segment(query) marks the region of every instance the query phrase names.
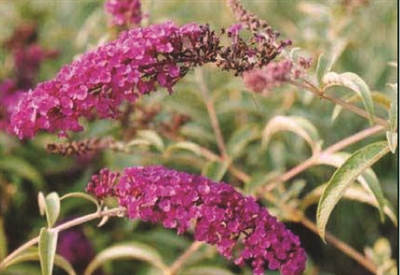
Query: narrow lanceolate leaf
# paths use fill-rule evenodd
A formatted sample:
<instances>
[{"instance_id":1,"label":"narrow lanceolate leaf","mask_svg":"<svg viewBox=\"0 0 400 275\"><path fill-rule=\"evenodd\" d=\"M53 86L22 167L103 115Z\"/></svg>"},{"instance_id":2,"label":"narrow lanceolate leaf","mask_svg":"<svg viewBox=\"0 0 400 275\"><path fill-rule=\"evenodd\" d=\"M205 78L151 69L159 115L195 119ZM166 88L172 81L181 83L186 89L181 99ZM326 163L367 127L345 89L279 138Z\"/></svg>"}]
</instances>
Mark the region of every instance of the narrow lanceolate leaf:
<instances>
[{"instance_id":1,"label":"narrow lanceolate leaf","mask_svg":"<svg viewBox=\"0 0 400 275\"><path fill-rule=\"evenodd\" d=\"M322 85L322 79L325 74L330 71L331 67L331 61L323 54L321 54L318 59L317 70L316 69L317 77L317 78L319 85Z\"/></svg>"},{"instance_id":2,"label":"narrow lanceolate leaf","mask_svg":"<svg viewBox=\"0 0 400 275\"><path fill-rule=\"evenodd\" d=\"M389 115L389 122L390 130L393 132L395 132L398 124L398 112L397 107L398 109L397 103L397 99L396 101L390 104Z\"/></svg>"},{"instance_id":3,"label":"narrow lanceolate leaf","mask_svg":"<svg viewBox=\"0 0 400 275\"><path fill-rule=\"evenodd\" d=\"M378 205L378 209L380 212L381 221L383 222L384 220L384 213L385 199L381 184L380 184L379 180L376 175L372 169L367 169L361 173L362 177L361 175L359 178L359 181L364 189L370 193L374 196L376 200ZM361 177L362 180L360 180Z\"/></svg>"},{"instance_id":4,"label":"narrow lanceolate leaf","mask_svg":"<svg viewBox=\"0 0 400 275\"><path fill-rule=\"evenodd\" d=\"M378 92L372 92L371 97L372 95L373 102L380 105L387 110L391 109L390 108L391 102L390 98L386 95ZM357 94L349 96L350 95L348 95L341 99L349 103L353 103L361 101L363 99ZM343 109L344 108L340 105L336 105L332 113L332 121L334 121L339 115Z\"/></svg>"},{"instance_id":5,"label":"narrow lanceolate leaf","mask_svg":"<svg viewBox=\"0 0 400 275\"><path fill-rule=\"evenodd\" d=\"M393 154L396 152L398 140L397 127L398 129L398 85L396 84L389 84L389 86L393 89L395 93L394 98L391 103L388 111L389 119L388 119L390 130L386 134L390 149Z\"/></svg>"},{"instance_id":6,"label":"narrow lanceolate leaf","mask_svg":"<svg viewBox=\"0 0 400 275\"><path fill-rule=\"evenodd\" d=\"M321 143L318 132L315 126L311 122L306 119L301 117L289 116L276 116L269 121L264 129L262 134L262 138L263 146L267 145L274 134L283 131L290 131L297 134L304 139L310 146L314 152L319 149Z\"/></svg>"},{"instance_id":7,"label":"narrow lanceolate leaf","mask_svg":"<svg viewBox=\"0 0 400 275\"><path fill-rule=\"evenodd\" d=\"M135 259L144 261L149 263L153 266L161 270L165 271L167 268L165 264L164 264L160 255L155 249L142 243L137 243L132 242L124 244L115 245L108 248L99 253L90 263L84 273L84 275L90 275L98 268L106 262L117 259Z\"/></svg>"},{"instance_id":8,"label":"narrow lanceolate leaf","mask_svg":"<svg viewBox=\"0 0 400 275\"><path fill-rule=\"evenodd\" d=\"M96 205L97 208L100 208L100 206L97 200L93 197L85 193L81 192L71 192L73 193L69 193L61 197L60 200L63 200L69 198L81 198L87 201L91 202Z\"/></svg>"},{"instance_id":9,"label":"narrow lanceolate leaf","mask_svg":"<svg viewBox=\"0 0 400 275\"><path fill-rule=\"evenodd\" d=\"M142 138L142 139L146 140L151 144L159 151L163 151L164 147L164 144L162 139L155 131L149 130L140 130L142 131L138 131L138 137Z\"/></svg>"},{"instance_id":10,"label":"narrow lanceolate leaf","mask_svg":"<svg viewBox=\"0 0 400 275\"><path fill-rule=\"evenodd\" d=\"M42 275L52 275L52 274L56 252L57 242L58 233L54 231L52 231L46 228L42 228L40 232L39 239L39 255L41 266L42 271Z\"/></svg>"},{"instance_id":11,"label":"narrow lanceolate leaf","mask_svg":"<svg viewBox=\"0 0 400 275\"><path fill-rule=\"evenodd\" d=\"M328 88L334 86L340 86L345 87L351 90L360 96L365 108L368 113L371 124L373 123L373 117L375 112L374 107L372 95L370 90L368 86L362 78L357 75L353 73L346 73L338 74L334 72L329 72L322 77L323 88L324 92Z\"/></svg>"},{"instance_id":12,"label":"narrow lanceolate leaf","mask_svg":"<svg viewBox=\"0 0 400 275\"><path fill-rule=\"evenodd\" d=\"M45 201L45 205L46 215L48 223L48 226L51 227L55 224L59 216L60 212L60 199L57 193L53 192L46 196Z\"/></svg>"},{"instance_id":13,"label":"narrow lanceolate leaf","mask_svg":"<svg viewBox=\"0 0 400 275\"><path fill-rule=\"evenodd\" d=\"M40 215L42 216L46 214L46 201L43 193L41 192L39 192L38 195L38 203Z\"/></svg>"},{"instance_id":14,"label":"narrow lanceolate leaf","mask_svg":"<svg viewBox=\"0 0 400 275\"><path fill-rule=\"evenodd\" d=\"M186 150L191 152L195 154L195 155L201 155L201 148L198 144L191 142L185 141L181 141L183 142L178 142L167 147L168 148L164 151L167 155L171 154L174 150Z\"/></svg>"},{"instance_id":15,"label":"narrow lanceolate leaf","mask_svg":"<svg viewBox=\"0 0 400 275\"><path fill-rule=\"evenodd\" d=\"M371 193L367 191L362 187L358 185L350 185L345 191L344 195L343 195L342 199L352 200L367 204L368 204L374 207L378 207L377 202ZM324 184L317 187L306 195L301 202L300 207L301 210L304 211L311 205L318 203L318 201L323 191L327 184ZM383 211L389 218L392 222L395 227L399 226L398 225L397 213L395 209L389 201L385 199L384 202L384 206Z\"/></svg>"},{"instance_id":16,"label":"narrow lanceolate leaf","mask_svg":"<svg viewBox=\"0 0 400 275\"><path fill-rule=\"evenodd\" d=\"M381 218L383 222L384 216L384 210L385 200L382 188L378 178L374 172L371 168L366 168L357 178L357 180L365 190L369 193L375 198L377 207L380 212ZM342 166L345 162L351 155L347 153L340 152L333 154L321 154L318 159L318 163L321 164L332 165L330 166L338 167Z\"/></svg>"},{"instance_id":17,"label":"narrow lanceolate leaf","mask_svg":"<svg viewBox=\"0 0 400 275\"><path fill-rule=\"evenodd\" d=\"M347 188L363 171L371 166L390 151L387 142L376 142L365 147L357 151L347 159L343 165L337 170L336 170L322 194L317 209L317 225L319 234L324 241L325 236L325 230L328 220L333 209L344 193Z\"/></svg>"},{"instance_id":18,"label":"narrow lanceolate leaf","mask_svg":"<svg viewBox=\"0 0 400 275\"><path fill-rule=\"evenodd\" d=\"M70 275L76 275L76 273L73 267L69 261L68 261L63 257L57 254L55 255L54 264L57 266L61 268L65 271Z\"/></svg>"},{"instance_id":19,"label":"narrow lanceolate leaf","mask_svg":"<svg viewBox=\"0 0 400 275\"><path fill-rule=\"evenodd\" d=\"M10 266L19 264L28 261L40 261L40 258L37 250L33 251L29 250L29 251L21 253L8 262L6 266L4 266L4 269ZM76 273L74 269L70 263L64 258L61 256L56 254L54 260L54 265L55 265L61 268L65 271L70 275L76 275Z\"/></svg>"},{"instance_id":20,"label":"narrow lanceolate leaf","mask_svg":"<svg viewBox=\"0 0 400 275\"><path fill-rule=\"evenodd\" d=\"M393 132L387 131L386 133L387 141L389 145L390 150L394 155L396 152L398 141L398 136L397 132Z\"/></svg>"},{"instance_id":21,"label":"narrow lanceolate leaf","mask_svg":"<svg viewBox=\"0 0 400 275\"><path fill-rule=\"evenodd\" d=\"M0 216L0 262L6 257L7 253L7 241L5 232L4 227L4 221L3 217Z\"/></svg>"}]
</instances>

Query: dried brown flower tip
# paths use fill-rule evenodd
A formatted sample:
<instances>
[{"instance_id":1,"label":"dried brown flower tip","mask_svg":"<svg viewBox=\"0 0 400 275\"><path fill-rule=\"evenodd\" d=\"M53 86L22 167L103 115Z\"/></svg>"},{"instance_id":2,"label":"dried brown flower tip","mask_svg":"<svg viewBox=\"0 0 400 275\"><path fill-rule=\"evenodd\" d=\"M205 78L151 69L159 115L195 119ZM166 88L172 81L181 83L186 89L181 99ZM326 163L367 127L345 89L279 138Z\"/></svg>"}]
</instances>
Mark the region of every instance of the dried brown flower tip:
<instances>
[{"instance_id":1,"label":"dried brown flower tip","mask_svg":"<svg viewBox=\"0 0 400 275\"><path fill-rule=\"evenodd\" d=\"M87 139L80 141L75 141L57 144L52 143L47 145L47 150L49 153L62 155L63 156L68 156L75 155L80 156L99 151L106 148L111 148L115 142L112 138L102 138L104 139L96 138Z\"/></svg>"},{"instance_id":2,"label":"dried brown flower tip","mask_svg":"<svg viewBox=\"0 0 400 275\"><path fill-rule=\"evenodd\" d=\"M254 33L262 34L267 36L267 42L275 42L279 35L279 32L272 29L266 21L259 18L254 14L246 10L243 5L236 0L227 0L228 5L233 11L238 21L242 23L244 27L250 30Z\"/></svg>"}]
</instances>

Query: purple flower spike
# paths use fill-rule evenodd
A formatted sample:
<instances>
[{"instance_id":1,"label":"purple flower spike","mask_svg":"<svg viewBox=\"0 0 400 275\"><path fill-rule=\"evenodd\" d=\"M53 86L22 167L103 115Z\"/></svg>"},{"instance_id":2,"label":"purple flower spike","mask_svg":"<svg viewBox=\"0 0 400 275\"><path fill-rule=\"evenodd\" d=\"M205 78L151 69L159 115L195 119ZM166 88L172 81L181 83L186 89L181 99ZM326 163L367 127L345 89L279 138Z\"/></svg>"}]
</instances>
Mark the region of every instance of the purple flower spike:
<instances>
[{"instance_id":1,"label":"purple flower spike","mask_svg":"<svg viewBox=\"0 0 400 275\"><path fill-rule=\"evenodd\" d=\"M124 32L115 40L83 55L69 65L64 66L54 79L39 84L35 89L24 95L15 108L11 120L12 129L20 138L33 137L38 130L42 129L51 132L82 131L82 127L78 121L80 117L90 118L96 115L102 118L116 117L119 106L123 100L134 101L141 94L145 94L155 90L157 84L172 91L172 86L185 74L176 62L183 62L173 57L185 50L182 46L185 40L194 45L204 31L197 25L192 24L189 32L186 27L180 28L169 22L161 25L156 25L146 28L139 28Z\"/></svg>"},{"instance_id":2,"label":"purple flower spike","mask_svg":"<svg viewBox=\"0 0 400 275\"><path fill-rule=\"evenodd\" d=\"M224 257L234 260L235 264L242 265L246 262L251 263L254 275L263 275L266 268L274 270L279 269L283 275L301 275L305 268L306 256L298 238L264 208L259 205L252 197L245 197L230 185L225 183L218 183L204 177L168 169L161 166L137 167L127 168L117 180L110 180L110 172L102 171L100 176L94 176L87 189L100 199L108 195L118 198L119 204L127 209L128 218L134 219L138 218L155 223L162 223L165 228L176 228L179 234L185 233L194 220L194 238L199 241L203 241L216 246L218 250Z\"/></svg>"},{"instance_id":3,"label":"purple flower spike","mask_svg":"<svg viewBox=\"0 0 400 275\"><path fill-rule=\"evenodd\" d=\"M230 29L228 34L233 42L230 46L222 46L220 42L220 35L210 29L208 25L198 25L193 23L178 27L172 21L157 25L153 25L145 28L136 28L121 33L117 39L101 46L95 50L84 54L72 63L63 67L54 79L41 83L34 89L24 95L14 109L11 119L11 125L13 132L21 138L32 137L40 130L45 130L49 132L58 132L63 136L68 131L82 131L83 128L79 122L79 118L92 118L96 116L102 118L116 118L119 113L118 109L123 101L135 102L139 96L156 90L158 86L166 88L172 94L172 87L192 68L208 63L214 63L223 70L234 71L236 75L240 75L244 72L267 64L279 54L282 48L273 41L267 41L261 36L249 43L244 42L239 36L240 27L237 25Z\"/></svg>"}]
</instances>

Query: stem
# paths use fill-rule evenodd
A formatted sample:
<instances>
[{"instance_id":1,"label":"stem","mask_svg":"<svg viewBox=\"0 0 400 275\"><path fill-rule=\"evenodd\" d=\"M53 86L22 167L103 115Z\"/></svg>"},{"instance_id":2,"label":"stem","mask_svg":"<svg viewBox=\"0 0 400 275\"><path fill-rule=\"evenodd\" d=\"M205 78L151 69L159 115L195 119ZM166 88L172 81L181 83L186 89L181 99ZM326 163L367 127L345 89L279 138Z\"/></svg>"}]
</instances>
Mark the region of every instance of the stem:
<instances>
[{"instance_id":1,"label":"stem","mask_svg":"<svg viewBox=\"0 0 400 275\"><path fill-rule=\"evenodd\" d=\"M353 135L346 138L330 146L323 151L323 153L327 154L331 154L340 150L348 146L380 132L386 129L379 125L375 125L377 126L370 127Z\"/></svg>"},{"instance_id":2,"label":"stem","mask_svg":"<svg viewBox=\"0 0 400 275\"><path fill-rule=\"evenodd\" d=\"M207 111L208 111L212 127L216 138L217 144L223 159L225 160L229 158L228 157L227 151L221 130L217 115L214 107L214 103L204 79L201 69L197 69L196 72L197 81L198 81L200 88L205 100Z\"/></svg>"},{"instance_id":3,"label":"stem","mask_svg":"<svg viewBox=\"0 0 400 275\"><path fill-rule=\"evenodd\" d=\"M165 275L175 275L183 266L188 258L201 247L203 243L202 242L194 241L188 249L178 258L164 274Z\"/></svg>"},{"instance_id":4,"label":"stem","mask_svg":"<svg viewBox=\"0 0 400 275\"><path fill-rule=\"evenodd\" d=\"M49 230L56 232L60 232L67 229L92 220L106 216L116 216L124 212L125 212L125 208L121 207L111 209L107 210L99 211L69 221L59 225ZM19 247L6 257L0 264L0 270L6 269L8 263L19 254L25 250L39 242L39 235Z\"/></svg>"},{"instance_id":5,"label":"stem","mask_svg":"<svg viewBox=\"0 0 400 275\"><path fill-rule=\"evenodd\" d=\"M326 231L325 235L327 242L331 243L334 246L347 255L352 258L365 268L371 272L371 273L376 274L377 270L377 268L370 260L365 257L360 253L333 235ZM306 227L315 233L318 234L318 230L315 224L310 220L304 216L303 217L300 222Z\"/></svg>"},{"instance_id":6,"label":"stem","mask_svg":"<svg viewBox=\"0 0 400 275\"><path fill-rule=\"evenodd\" d=\"M385 120L376 116L375 115L371 116L366 111L356 106L346 102L340 99L335 98L328 95L322 91L310 82L305 79L303 79L304 83L308 84L307 85L294 81L288 81L288 83L300 88L305 89L313 93L321 98L325 99L343 107L343 108L348 110L360 116L368 119L372 117L373 122L382 126L386 128L389 128L389 123Z\"/></svg>"},{"instance_id":7,"label":"stem","mask_svg":"<svg viewBox=\"0 0 400 275\"><path fill-rule=\"evenodd\" d=\"M279 183L287 181L312 166L318 163L320 157L326 154L328 155L334 153L343 149L350 145L369 137L386 129L380 125L376 125L359 132L340 141L330 146L323 151L313 155L308 159L293 168L281 175L272 180L270 184L267 185L264 189L264 191L269 192L273 190Z\"/></svg>"}]
</instances>

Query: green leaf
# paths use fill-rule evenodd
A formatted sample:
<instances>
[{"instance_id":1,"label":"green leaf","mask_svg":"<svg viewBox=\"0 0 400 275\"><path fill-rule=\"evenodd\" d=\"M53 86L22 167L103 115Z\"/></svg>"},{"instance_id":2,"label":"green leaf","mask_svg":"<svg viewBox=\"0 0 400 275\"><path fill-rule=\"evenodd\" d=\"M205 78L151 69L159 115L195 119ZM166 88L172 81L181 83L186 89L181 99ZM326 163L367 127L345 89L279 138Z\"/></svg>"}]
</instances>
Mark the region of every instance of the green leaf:
<instances>
[{"instance_id":1,"label":"green leaf","mask_svg":"<svg viewBox=\"0 0 400 275\"><path fill-rule=\"evenodd\" d=\"M13 258L11 261L9 261L5 267L6 268L10 266L19 264L28 261L40 261L40 258L37 250L35 248L35 252L34 250L30 250L22 253ZM54 260L54 264L59 267L66 271L69 275L76 275L76 273L72 266L66 259L61 256L57 254L56 253Z\"/></svg>"},{"instance_id":2,"label":"green leaf","mask_svg":"<svg viewBox=\"0 0 400 275\"><path fill-rule=\"evenodd\" d=\"M46 214L46 201L43 193L41 192L39 192L38 195L38 203L40 215L42 216Z\"/></svg>"},{"instance_id":3,"label":"green leaf","mask_svg":"<svg viewBox=\"0 0 400 275\"><path fill-rule=\"evenodd\" d=\"M51 193L45 197L45 206L46 216L48 223L48 227L53 227L59 216L60 212L60 199L57 193L53 192Z\"/></svg>"},{"instance_id":4,"label":"green leaf","mask_svg":"<svg viewBox=\"0 0 400 275\"><path fill-rule=\"evenodd\" d=\"M379 180L374 172L371 168L367 168L362 172L360 176L357 177L357 180L365 190L371 194L375 198L377 203L376 205L380 213L382 221L384 218L383 210L385 202L383 191ZM340 152L333 154L321 154L317 162L320 164L332 165L330 166L338 167L342 166L345 162L351 155L347 153Z\"/></svg>"},{"instance_id":5,"label":"green leaf","mask_svg":"<svg viewBox=\"0 0 400 275\"><path fill-rule=\"evenodd\" d=\"M371 92L368 86L363 79L356 74L348 72L346 73L338 74L334 72L329 72L323 76L322 83L323 81L323 90L326 91L329 87L336 86L342 86L348 88L360 96L365 108L368 113L370 122L372 125L373 121L373 117L375 112L374 110L374 106Z\"/></svg>"},{"instance_id":6,"label":"green leaf","mask_svg":"<svg viewBox=\"0 0 400 275\"><path fill-rule=\"evenodd\" d=\"M165 151L165 152L168 156L172 151L179 149L187 150L199 156L201 155L201 148L198 144L191 142L185 141L181 141L183 142L178 142L167 147L167 148Z\"/></svg>"},{"instance_id":7,"label":"green leaf","mask_svg":"<svg viewBox=\"0 0 400 275\"><path fill-rule=\"evenodd\" d=\"M229 166L229 163L227 162L214 161L210 161L203 167L202 174L202 175L211 179L215 181L221 181L221 180L225 174Z\"/></svg>"},{"instance_id":8,"label":"green leaf","mask_svg":"<svg viewBox=\"0 0 400 275\"><path fill-rule=\"evenodd\" d=\"M369 192L365 188L358 185L350 185L345 191L342 197L342 199L352 200L371 205L371 206L378 207L377 199ZM313 190L307 194L308 195L302 199L300 207L302 211L305 211L309 206L318 202L321 195L323 191L327 184L324 184L317 187ZM385 199L384 204L383 211L390 219L396 227L398 223L396 211L389 201Z\"/></svg>"},{"instance_id":9,"label":"green leaf","mask_svg":"<svg viewBox=\"0 0 400 275\"><path fill-rule=\"evenodd\" d=\"M397 103L397 99L396 102L394 102L390 104L389 115L389 122L390 128L392 132L395 132L398 124L398 112L397 107L398 109Z\"/></svg>"},{"instance_id":10,"label":"green leaf","mask_svg":"<svg viewBox=\"0 0 400 275\"><path fill-rule=\"evenodd\" d=\"M396 132L392 132L388 131L386 133L387 140L390 150L394 155L396 152L398 141L398 134Z\"/></svg>"},{"instance_id":11,"label":"green leaf","mask_svg":"<svg viewBox=\"0 0 400 275\"><path fill-rule=\"evenodd\" d=\"M54 264L59 267L60 267L66 271L69 275L76 275L76 273L72 265L63 257L57 254L56 255L54 259Z\"/></svg>"},{"instance_id":12,"label":"green leaf","mask_svg":"<svg viewBox=\"0 0 400 275\"><path fill-rule=\"evenodd\" d=\"M380 212L381 220L383 223L384 219L384 213L383 208L384 210L385 201L384 194L380 183L376 175L373 171L372 169L364 169L366 170L362 172L362 176L361 178L366 180L359 180L364 189L368 191L373 195L378 203L378 208Z\"/></svg>"},{"instance_id":13,"label":"green leaf","mask_svg":"<svg viewBox=\"0 0 400 275\"><path fill-rule=\"evenodd\" d=\"M226 269L220 268L222 267L208 266L196 266L198 267L193 267L186 269L185 269L178 273L178 274L183 275L234 275L232 272Z\"/></svg>"},{"instance_id":14,"label":"green leaf","mask_svg":"<svg viewBox=\"0 0 400 275\"><path fill-rule=\"evenodd\" d=\"M243 152L247 145L252 141L260 137L260 133L257 126L253 124L254 125L246 125L238 128L232 135L227 143L227 148L228 154L231 158L233 160L240 156Z\"/></svg>"},{"instance_id":15,"label":"green leaf","mask_svg":"<svg viewBox=\"0 0 400 275\"><path fill-rule=\"evenodd\" d=\"M141 130L137 132L138 137L139 137L147 141L156 148L160 152L164 150L164 144L162 139L155 131L151 130Z\"/></svg>"},{"instance_id":16,"label":"green leaf","mask_svg":"<svg viewBox=\"0 0 400 275\"><path fill-rule=\"evenodd\" d=\"M4 219L1 215L0 217L0 262L6 257L7 253L7 240L4 228Z\"/></svg>"},{"instance_id":17,"label":"green leaf","mask_svg":"<svg viewBox=\"0 0 400 275\"><path fill-rule=\"evenodd\" d=\"M41 266L42 271L42 275L52 275L53 268L54 264L54 260L56 252L58 232L54 231L52 231L46 228L42 228L40 232L39 239L39 255Z\"/></svg>"},{"instance_id":18,"label":"green leaf","mask_svg":"<svg viewBox=\"0 0 400 275\"><path fill-rule=\"evenodd\" d=\"M375 103L379 104L386 109L390 109L391 102L390 98L386 95L378 92L372 92L371 94L372 98ZM349 96L348 95L341 99L344 101L350 103L354 103L362 100L360 96L357 94ZM344 108L340 105L336 105L332 113L332 121L334 121L339 115L343 109Z\"/></svg>"},{"instance_id":19,"label":"green leaf","mask_svg":"<svg viewBox=\"0 0 400 275\"><path fill-rule=\"evenodd\" d=\"M8 156L1 160L0 170L5 172L14 174L28 180L34 184L37 191L43 189L44 180L36 168L24 160L18 157L7 155Z\"/></svg>"},{"instance_id":20,"label":"green leaf","mask_svg":"<svg viewBox=\"0 0 400 275\"><path fill-rule=\"evenodd\" d=\"M84 273L84 275L90 275L98 268L106 262L111 260L120 259L136 259L144 261L161 270L166 270L167 268L163 262L161 257L159 253L153 248L144 244L135 242L130 242L130 243L115 245L108 248L100 252L89 264L87 268Z\"/></svg>"},{"instance_id":21,"label":"green leaf","mask_svg":"<svg viewBox=\"0 0 400 275\"><path fill-rule=\"evenodd\" d=\"M40 260L39 255L37 249L28 249L30 250L21 253L12 258L6 265L2 266L3 269L5 269L11 266L19 264L26 261L38 261Z\"/></svg>"},{"instance_id":22,"label":"green leaf","mask_svg":"<svg viewBox=\"0 0 400 275\"><path fill-rule=\"evenodd\" d=\"M332 60L330 60L322 54L321 54L318 59L317 67L316 71L317 77L318 82L321 87L322 84L322 79L325 74L331 70L332 62Z\"/></svg>"},{"instance_id":23,"label":"green leaf","mask_svg":"<svg viewBox=\"0 0 400 275\"><path fill-rule=\"evenodd\" d=\"M326 224L333 209L351 183L366 169L375 163L386 154L390 151L387 142L377 142L360 149L350 156L340 168L336 170L322 194L317 209L317 225L319 234L324 241Z\"/></svg>"},{"instance_id":24,"label":"green leaf","mask_svg":"<svg viewBox=\"0 0 400 275\"><path fill-rule=\"evenodd\" d=\"M306 119L301 117L289 116L276 116L269 121L263 131L262 136L262 141L264 148L268 144L272 136L277 133L283 131L290 131L296 134L305 139L312 149L314 153L315 152L320 149L321 141L320 141L318 132L315 126L311 122Z\"/></svg>"},{"instance_id":25,"label":"green leaf","mask_svg":"<svg viewBox=\"0 0 400 275\"><path fill-rule=\"evenodd\" d=\"M390 149L393 154L396 152L398 140L397 127L398 129L398 91L397 84L390 84L389 86L395 91L395 95L394 98L391 103L390 106L388 113L389 117L389 124L390 130L386 134Z\"/></svg>"},{"instance_id":26,"label":"green leaf","mask_svg":"<svg viewBox=\"0 0 400 275\"><path fill-rule=\"evenodd\" d=\"M73 193L69 193L61 197L60 200L63 200L69 198L81 198L87 201L91 202L96 205L97 208L100 208L100 206L97 200L93 197L85 193L81 192L71 192Z\"/></svg>"}]
</instances>

